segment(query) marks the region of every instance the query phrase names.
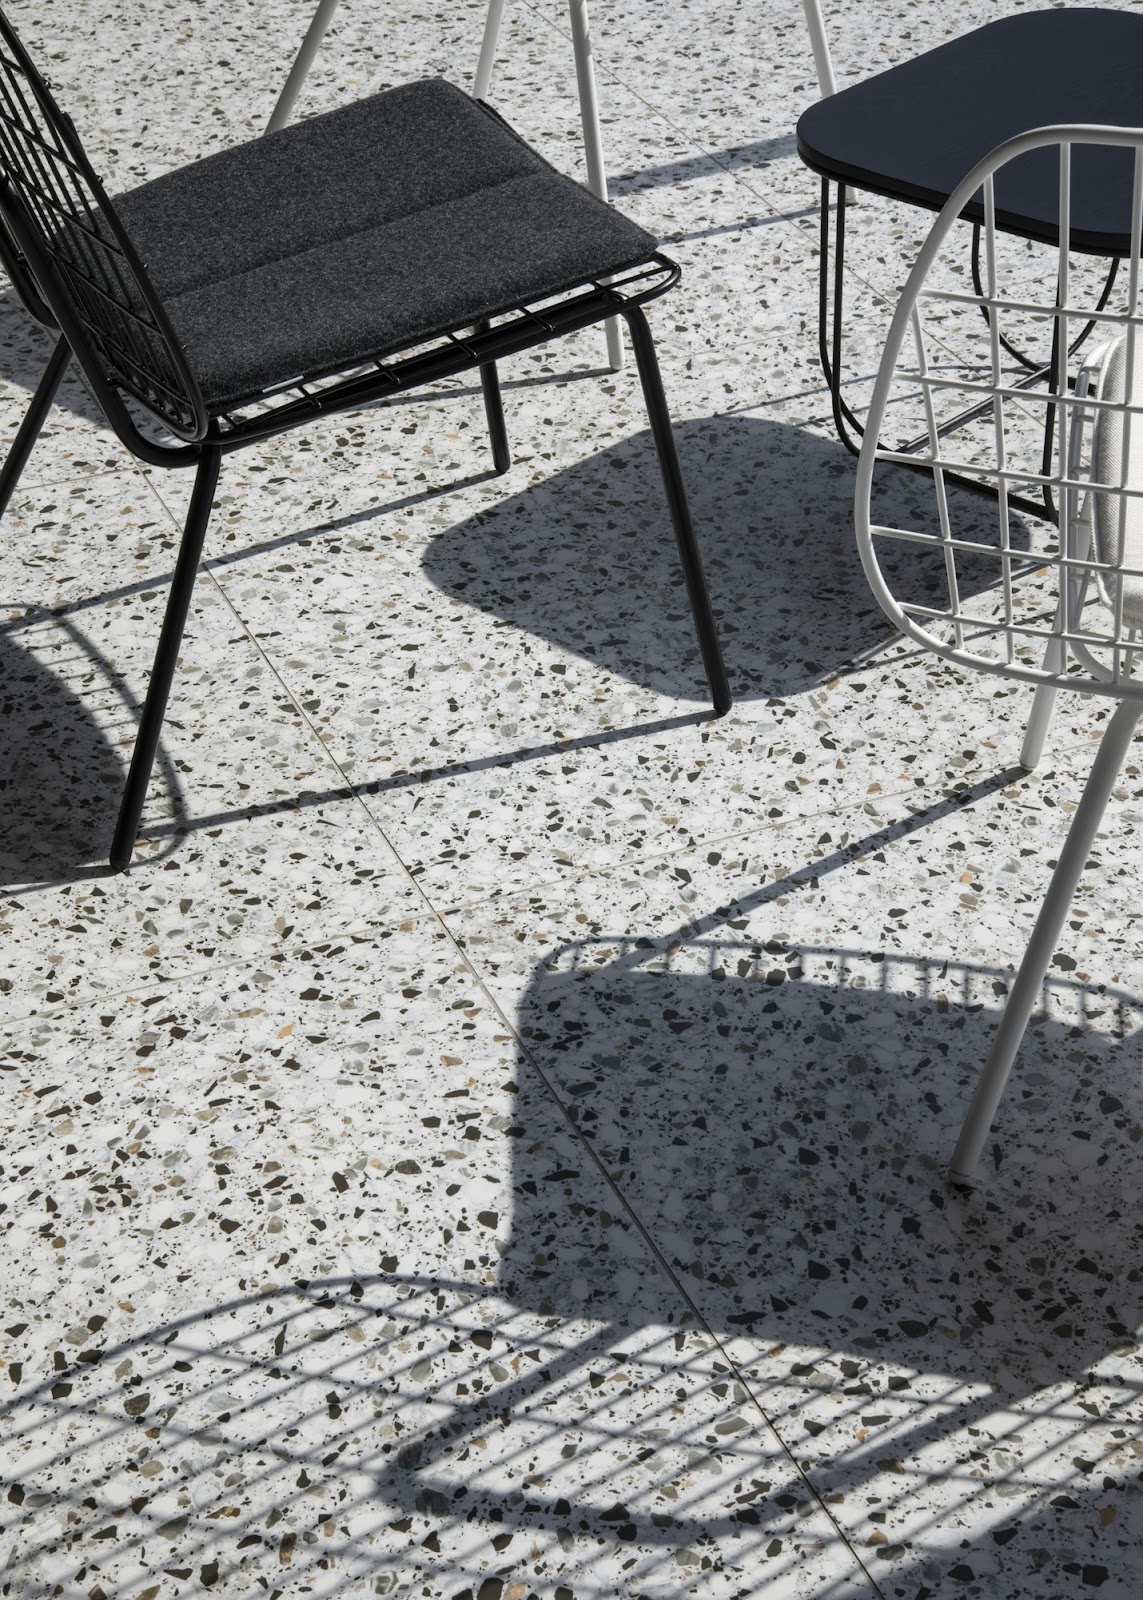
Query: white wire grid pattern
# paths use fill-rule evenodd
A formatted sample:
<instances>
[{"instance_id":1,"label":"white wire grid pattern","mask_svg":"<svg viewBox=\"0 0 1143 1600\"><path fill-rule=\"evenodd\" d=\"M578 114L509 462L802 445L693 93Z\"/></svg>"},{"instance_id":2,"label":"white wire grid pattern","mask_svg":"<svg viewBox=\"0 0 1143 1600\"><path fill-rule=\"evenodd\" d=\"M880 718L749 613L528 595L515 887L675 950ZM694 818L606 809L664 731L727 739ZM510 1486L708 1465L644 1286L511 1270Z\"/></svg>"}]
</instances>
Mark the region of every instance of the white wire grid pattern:
<instances>
[{"instance_id":1,"label":"white wire grid pattern","mask_svg":"<svg viewBox=\"0 0 1143 1600\"><path fill-rule=\"evenodd\" d=\"M855 504L858 544L866 574L881 605L907 636L957 663L1033 682L1143 700L1143 435L1136 419L1143 410L1143 354L1140 262L1143 221L1143 130L1071 126L1038 129L1008 141L977 165L944 206L910 275L891 325L867 421ZM1111 294L1107 294L1108 261L1081 254L1073 247L1074 205L1083 199L1083 185L1073 180L1074 145L1133 151L1124 197L1123 235L1127 248ZM1059 246L1006 238L997 223L996 174L1010 162L1054 146L1058 163ZM906 518L876 523L871 502L878 463L922 465L925 476L911 480ZM957 221L975 196L983 208L981 280L964 287L965 229ZM894 449L882 441L901 415L916 417L918 440ZM993 489L991 502L954 483L958 475ZM1016 353L1031 342L1041 351L1040 365ZM1045 498L1044 513L1029 515L1028 496Z\"/></svg>"}]
</instances>

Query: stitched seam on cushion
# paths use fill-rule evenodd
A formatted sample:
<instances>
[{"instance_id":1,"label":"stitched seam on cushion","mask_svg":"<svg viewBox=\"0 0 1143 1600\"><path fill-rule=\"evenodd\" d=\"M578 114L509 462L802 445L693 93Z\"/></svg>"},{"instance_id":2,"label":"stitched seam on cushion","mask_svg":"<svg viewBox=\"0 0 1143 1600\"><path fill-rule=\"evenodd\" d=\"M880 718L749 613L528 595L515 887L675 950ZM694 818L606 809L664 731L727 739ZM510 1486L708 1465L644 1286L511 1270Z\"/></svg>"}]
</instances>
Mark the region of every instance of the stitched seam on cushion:
<instances>
[{"instance_id":1,"label":"stitched seam on cushion","mask_svg":"<svg viewBox=\"0 0 1143 1600\"><path fill-rule=\"evenodd\" d=\"M459 325L454 319L444 324L434 324L395 345L391 343L379 345L370 353L337 359L305 370L305 381L317 380L350 370L355 365L398 355L418 344L444 336ZM236 391L227 397L208 399L207 403L215 416L230 407L238 407L258 400L264 393L262 386L251 389ZM604 271L612 273L621 272L642 264L651 258L646 254L618 259ZM568 292L588 281L581 275L562 279L545 293L555 295ZM518 302L509 300L488 309L487 314L493 317L511 311Z\"/></svg>"},{"instance_id":2,"label":"stitched seam on cushion","mask_svg":"<svg viewBox=\"0 0 1143 1600\"><path fill-rule=\"evenodd\" d=\"M174 305L184 296L237 281L287 261L303 259L307 255L327 249L331 246L378 230L396 226L414 217L426 216L484 193L490 194L500 188L525 179L543 178L548 175L542 172L522 173L492 184L484 184L433 205L415 208L384 220L331 235L316 244L268 258L254 266L219 277L213 277L195 287L181 290L164 303Z\"/></svg>"}]
</instances>

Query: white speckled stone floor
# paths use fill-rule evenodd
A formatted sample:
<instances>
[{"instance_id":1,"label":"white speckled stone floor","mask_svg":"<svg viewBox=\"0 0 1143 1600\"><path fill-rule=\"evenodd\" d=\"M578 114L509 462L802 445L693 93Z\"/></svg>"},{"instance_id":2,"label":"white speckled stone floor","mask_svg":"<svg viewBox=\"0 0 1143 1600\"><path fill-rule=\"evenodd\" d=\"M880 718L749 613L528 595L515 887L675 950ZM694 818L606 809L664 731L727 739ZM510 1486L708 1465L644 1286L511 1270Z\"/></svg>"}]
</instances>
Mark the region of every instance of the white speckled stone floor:
<instances>
[{"instance_id":1,"label":"white speckled stone floor","mask_svg":"<svg viewBox=\"0 0 1143 1600\"><path fill-rule=\"evenodd\" d=\"M491 477L479 393L468 383L320 425L227 462L134 870L114 878L101 869L189 484L128 460L78 383L66 386L4 523L0 584L0 1190L1 1596L87 1600L405 1595L435 1600L976 1600L1137 1599L1143 1585L1143 1233L1137 1219L1143 1145L1143 922L1133 892L1143 820L1143 760L1127 764L986 1156L987 1182L967 1195L947 1190L943 1167L1107 710L1066 698L1041 772L1016 767L1027 693L925 660L890 636L862 580L850 534L853 463L833 437L816 356L816 181L796 160L792 130L817 90L799 0L593 0L596 52L613 195L683 263L683 283L651 313L737 702L710 721L634 371L606 372L598 330L503 369L514 468ZM115 190L259 131L305 22L310 0L141 0L135 7L21 0L13 9ZM469 83L484 15L478 0L388 6L345 0L303 101L309 111L430 71ZM581 170L564 0L512 0L492 99L554 162ZM995 15L991 0L851 0L828 9L843 84ZM850 252L855 394L871 379L888 306L925 219L868 201L854 212ZM49 349L8 290L0 292L0 428L9 435Z\"/></svg>"}]
</instances>

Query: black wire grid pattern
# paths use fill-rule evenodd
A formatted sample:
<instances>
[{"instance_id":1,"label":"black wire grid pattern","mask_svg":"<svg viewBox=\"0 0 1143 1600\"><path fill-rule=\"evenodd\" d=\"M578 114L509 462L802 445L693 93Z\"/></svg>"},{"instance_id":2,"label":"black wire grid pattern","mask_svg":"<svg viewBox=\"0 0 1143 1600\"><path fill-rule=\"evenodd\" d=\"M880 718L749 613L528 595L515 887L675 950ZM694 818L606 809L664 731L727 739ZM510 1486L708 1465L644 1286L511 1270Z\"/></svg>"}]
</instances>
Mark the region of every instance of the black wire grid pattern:
<instances>
[{"instance_id":1,"label":"black wire grid pattern","mask_svg":"<svg viewBox=\"0 0 1143 1600\"><path fill-rule=\"evenodd\" d=\"M32 277L34 288L59 320L73 323L64 333L80 335L108 383L138 400L182 440L201 437L205 421L203 404L156 294L82 148L71 119L60 110L4 15L0 13L0 199L8 229L8 252L16 279Z\"/></svg>"}]
</instances>

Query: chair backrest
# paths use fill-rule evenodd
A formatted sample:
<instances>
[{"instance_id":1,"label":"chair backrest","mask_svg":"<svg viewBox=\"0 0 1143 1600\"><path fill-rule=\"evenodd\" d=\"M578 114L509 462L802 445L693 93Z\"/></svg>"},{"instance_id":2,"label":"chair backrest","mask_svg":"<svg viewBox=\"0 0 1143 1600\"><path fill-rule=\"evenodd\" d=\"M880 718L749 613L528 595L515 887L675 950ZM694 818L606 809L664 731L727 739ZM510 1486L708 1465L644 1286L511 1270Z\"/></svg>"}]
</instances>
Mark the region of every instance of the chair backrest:
<instances>
[{"instance_id":1,"label":"chair backrest","mask_svg":"<svg viewBox=\"0 0 1143 1600\"><path fill-rule=\"evenodd\" d=\"M0 220L0 252L28 309L43 317L44 302L97 391L122 391L136 399L180 440L201 439L208 424L204 403L159 300L82 147L71 120L60 109L5 16L0 11Z\"/></svg>"},{"instance_id":2,"label":"chair backrest","mask_svg":"<svg viewBox=\"0 0 1143 1600\"><path fill-rule=\"evenodd\" d=\"M1143 305L1140 298L1140 242L1143 223L1143 130L1062 125L1035 130L1006 141L969 172L934 223L896 308L879 368L858 468L855 516L860 558L878 601L904 634L949 660L1007 677L1143 700ZM1060 223L1058 243L1037 245L1000 234L1007 166L1018 161L1021 177L1055 185ZM1107 258L1095 259L1090 237L1076 250L1071 216L1095 162L1107 163L1114 208L1107 221L1120 271L1109 281ZM967 280L959 218L983 221L983 270L977 287ZM880 438L888 426L900 430L902 413L916 417L918 437L910 450L888 448ZM879 498L888 491L905 510L894 525L873 520L874 487ZM956 485L958 475L996 490L992 500ZM895 467L906 460L924 467L923 478L905 477ZM1035 345L1044 359L1040 371L1025 352Z\"/></svg>"}]
</instances>

